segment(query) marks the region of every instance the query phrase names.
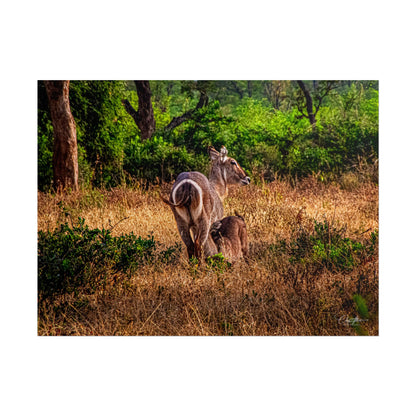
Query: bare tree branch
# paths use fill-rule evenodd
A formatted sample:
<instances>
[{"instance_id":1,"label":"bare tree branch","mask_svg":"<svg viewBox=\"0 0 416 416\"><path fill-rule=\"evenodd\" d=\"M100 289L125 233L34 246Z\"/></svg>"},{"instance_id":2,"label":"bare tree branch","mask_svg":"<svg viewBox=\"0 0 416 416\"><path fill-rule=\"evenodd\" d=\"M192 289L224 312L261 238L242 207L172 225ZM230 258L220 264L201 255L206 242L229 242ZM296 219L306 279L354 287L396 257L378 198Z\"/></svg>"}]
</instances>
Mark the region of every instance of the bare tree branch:
<instances>
[{"instance_id":1,"label":"bare tree branch","mask_svg":"<svg viewBox=\"0 0 416 416\"><path fill-rule=\"evenodd\" d=\"M297 82L299 86L302 91L306 101L306 104L307 116L309 120L311 125L314 126L316 125L316 119L315 117L316 113L314 113L313 108L313 101L308 89L306 87L303 81L297 81Z\"/></svg>"},{"instance_id":2,"label":"bare tree branch","mask_svg":"<svg viewBox=\"0 0 416 416\"><path fill-rule=\"evenodd\" d=\"M198 102L195 108L186 112L180 116L176 117L174 117L167 127L164 130L169 131L178 126L184 122L192 118L195 113L201 108L206 106L208 104L209 98L205 91L200 91L200 97Z\"/></svg>"},{"instance_id":3,"label":"bare tree branch","mask_svg":"<svg viewBox=\"0 0 416 416\"><path fill-rule=\"evenodd\" d=\"M336 88L337 88L337 81L327 81L323 89L323 92L317 91L319 92L316 98L317 98L318 102L316 106L315 105L315 110L314 115L316 116L317 113L322 103L324 98L328 95L330 91Z\"/></svg>"},{"instance_id":4,"label":"bare tree branch","mask_svg":"<svg viewBox=\"0 0 416 416\"><path fill-rule=\"evenodd\" d=\"M135 117L137 113L134 109L130 103L127 99L123 99L122 102L123 106L124 104L125 109L129 115L135 118Z\"/></svg>"}]
</instances>

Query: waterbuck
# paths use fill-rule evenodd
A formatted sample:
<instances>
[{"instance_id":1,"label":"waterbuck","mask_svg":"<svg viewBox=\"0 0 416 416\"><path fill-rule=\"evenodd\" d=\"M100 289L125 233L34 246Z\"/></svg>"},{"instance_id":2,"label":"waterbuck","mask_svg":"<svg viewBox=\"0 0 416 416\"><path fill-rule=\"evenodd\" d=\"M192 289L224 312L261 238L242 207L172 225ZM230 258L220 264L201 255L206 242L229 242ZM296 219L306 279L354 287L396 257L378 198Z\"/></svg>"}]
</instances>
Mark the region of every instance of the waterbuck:
<instances>
[{"instance_id":1,"label":"waterbuck","mask_svg":"<svg viewBox=\"0 0 416 416\"><path fill-rule=\"evenodd\" d=\"M228 185L246 185L250 184L250 179L239 165L236 160L227 156L228 152L223 145L219 153L214 147L209 147L209 153L212 163L209 178L198 172L184 172L179 174L172 188L169 201L162 197L163 201L169 205L174 215L180 235L187 248L189 258L194 257L201 259L203 255L207 257L217 253L217 249L209 233L212 223L223 217L223 198L228 194Z\"/></svg>"},{"instance_id":2,"label":"waterbuck","mask_svg":"<svg viewBox=\"0 0 416 416\"><path fill-rule=\"evenodd\" d=\"M234 262L242 257L247 258L248 254L248 241L246 225L244 219L238 215L236 216L228 216L219 221L214 222L211 227L210 233L215 245L216 245L218 252L222 253L227 260Z\"/></svg>"}]
</instances>

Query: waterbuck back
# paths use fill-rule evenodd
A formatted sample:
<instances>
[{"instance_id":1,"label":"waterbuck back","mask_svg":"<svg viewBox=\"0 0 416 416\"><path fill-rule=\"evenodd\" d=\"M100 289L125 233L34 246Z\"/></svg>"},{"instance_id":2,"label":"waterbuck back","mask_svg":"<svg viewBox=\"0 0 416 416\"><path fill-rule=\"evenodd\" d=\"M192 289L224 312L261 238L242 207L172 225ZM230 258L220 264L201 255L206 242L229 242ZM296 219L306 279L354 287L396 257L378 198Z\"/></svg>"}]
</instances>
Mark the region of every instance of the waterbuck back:
<instances>
[{"instance_id":1,"label":"waterbuck back","mask_svg":"<svg viewBox=\"0 0 416 416\"><path fill-rule=\"evenodd\" d=\"M244 219L240 216L230 216L222 219L222 220L214 222L211 228L210 233L218 251L224 255L229 261L233 262L243 257L247 258L248 254L248 241L246 225Z\"/></svg>"},{"instance_id":2,"label":"waterbuck back","mask_svg":"<svg viewBox=\"0 0 416 416\"><path fill-rule=\"evenodd\" d=\"M219 153L213 147L209 147L209 153L212 163L209 179L204 175L198 172L184 172L179 174L172 188L169 200L161 199L169 205L174 215L180 235L187 248L189 258L194 256L199 259L213 255L217 253L217 249L209 233L212 223L223 217L223 207L222 200L227 194L229 185L249 185L250 179L235 160L227 156L228 152L223 145Z\"/></svg>"}]
</instances>

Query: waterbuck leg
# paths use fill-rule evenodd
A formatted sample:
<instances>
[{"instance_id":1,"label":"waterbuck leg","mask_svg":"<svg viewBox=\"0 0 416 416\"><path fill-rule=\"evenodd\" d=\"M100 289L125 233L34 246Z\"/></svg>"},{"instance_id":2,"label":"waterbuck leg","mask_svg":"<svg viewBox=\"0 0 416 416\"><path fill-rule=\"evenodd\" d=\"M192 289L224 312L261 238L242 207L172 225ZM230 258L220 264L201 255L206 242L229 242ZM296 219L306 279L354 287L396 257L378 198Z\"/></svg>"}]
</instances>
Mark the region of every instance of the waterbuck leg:
<instances>
[{"instance_id":1,"label":"waterbuck leg","mask_svg":"<svg viewBox=\"0 0 416 416\"><path fill-rule=\"evenodd\" d=\"M197 257L196 254L196 248L189 231L186 227L181 228L177 227L179 228L180 235L187 249L187 251L189 259L193 257Z\"/></svg>"},{"instance_id":2,"label":"waterbuck leg","mask_svg":"<svg viewBox=\"0 0 416 416\"><path fill-rule=\"evenodd\" d=\"M195 256L199 261L202 257L202 247L199 239L197 238L195 241Z\"/></svg>"},{"instance_id":3,"label":"waterbuck leg","mask_svg":"<svg viewBox=\"0 0 416 416\"><path fill-rule=\"evenodd\" d=\"M197 254L198 258L202 258L202 254L206 257L212 256L217 253L216 247L209 233L210 224L206 220L201 220L198 224L198 230L197 235L195 241L196 249L198 252Z\"/></svg>"}]
</instances>

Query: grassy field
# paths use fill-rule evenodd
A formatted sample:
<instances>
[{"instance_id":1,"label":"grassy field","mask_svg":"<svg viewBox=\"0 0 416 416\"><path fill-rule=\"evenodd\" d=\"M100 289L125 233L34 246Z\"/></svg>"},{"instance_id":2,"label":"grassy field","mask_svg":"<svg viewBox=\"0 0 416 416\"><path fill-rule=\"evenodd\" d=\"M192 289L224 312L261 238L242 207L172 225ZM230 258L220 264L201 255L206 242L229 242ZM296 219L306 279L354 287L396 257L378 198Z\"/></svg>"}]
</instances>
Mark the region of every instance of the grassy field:
<instances>
[{"instance_id":1,"label":"grassy field","mask_svg":"<svg viewBox=\"0 0 416 416\"><path fill-rule=\"evenodd\" d=\"M168 194L170 185L146 189L142 187L120 189L84 191L68 195L38 193L38 229L44 231L57 229L63 222L76 223L80 216L90 228L110 229L113 236L132 233L143 238L151 233L158 244L158 253L178 243L181 250L167 262L155 261L142 263L131 277L120 273L115 281L92 292L77 292L39 301L38 335L337 335L378 335L378 187L371 182L345 181L341 184L325 185L311 177L293 186L287 182L279 181L233 189L224 203L226 215L233 215L235 210L246 219L250 248L249 260L229 266L226 261L209 264L188 263L171 211L159 198L159 193Z\"/></svg>"}]
</instances>

